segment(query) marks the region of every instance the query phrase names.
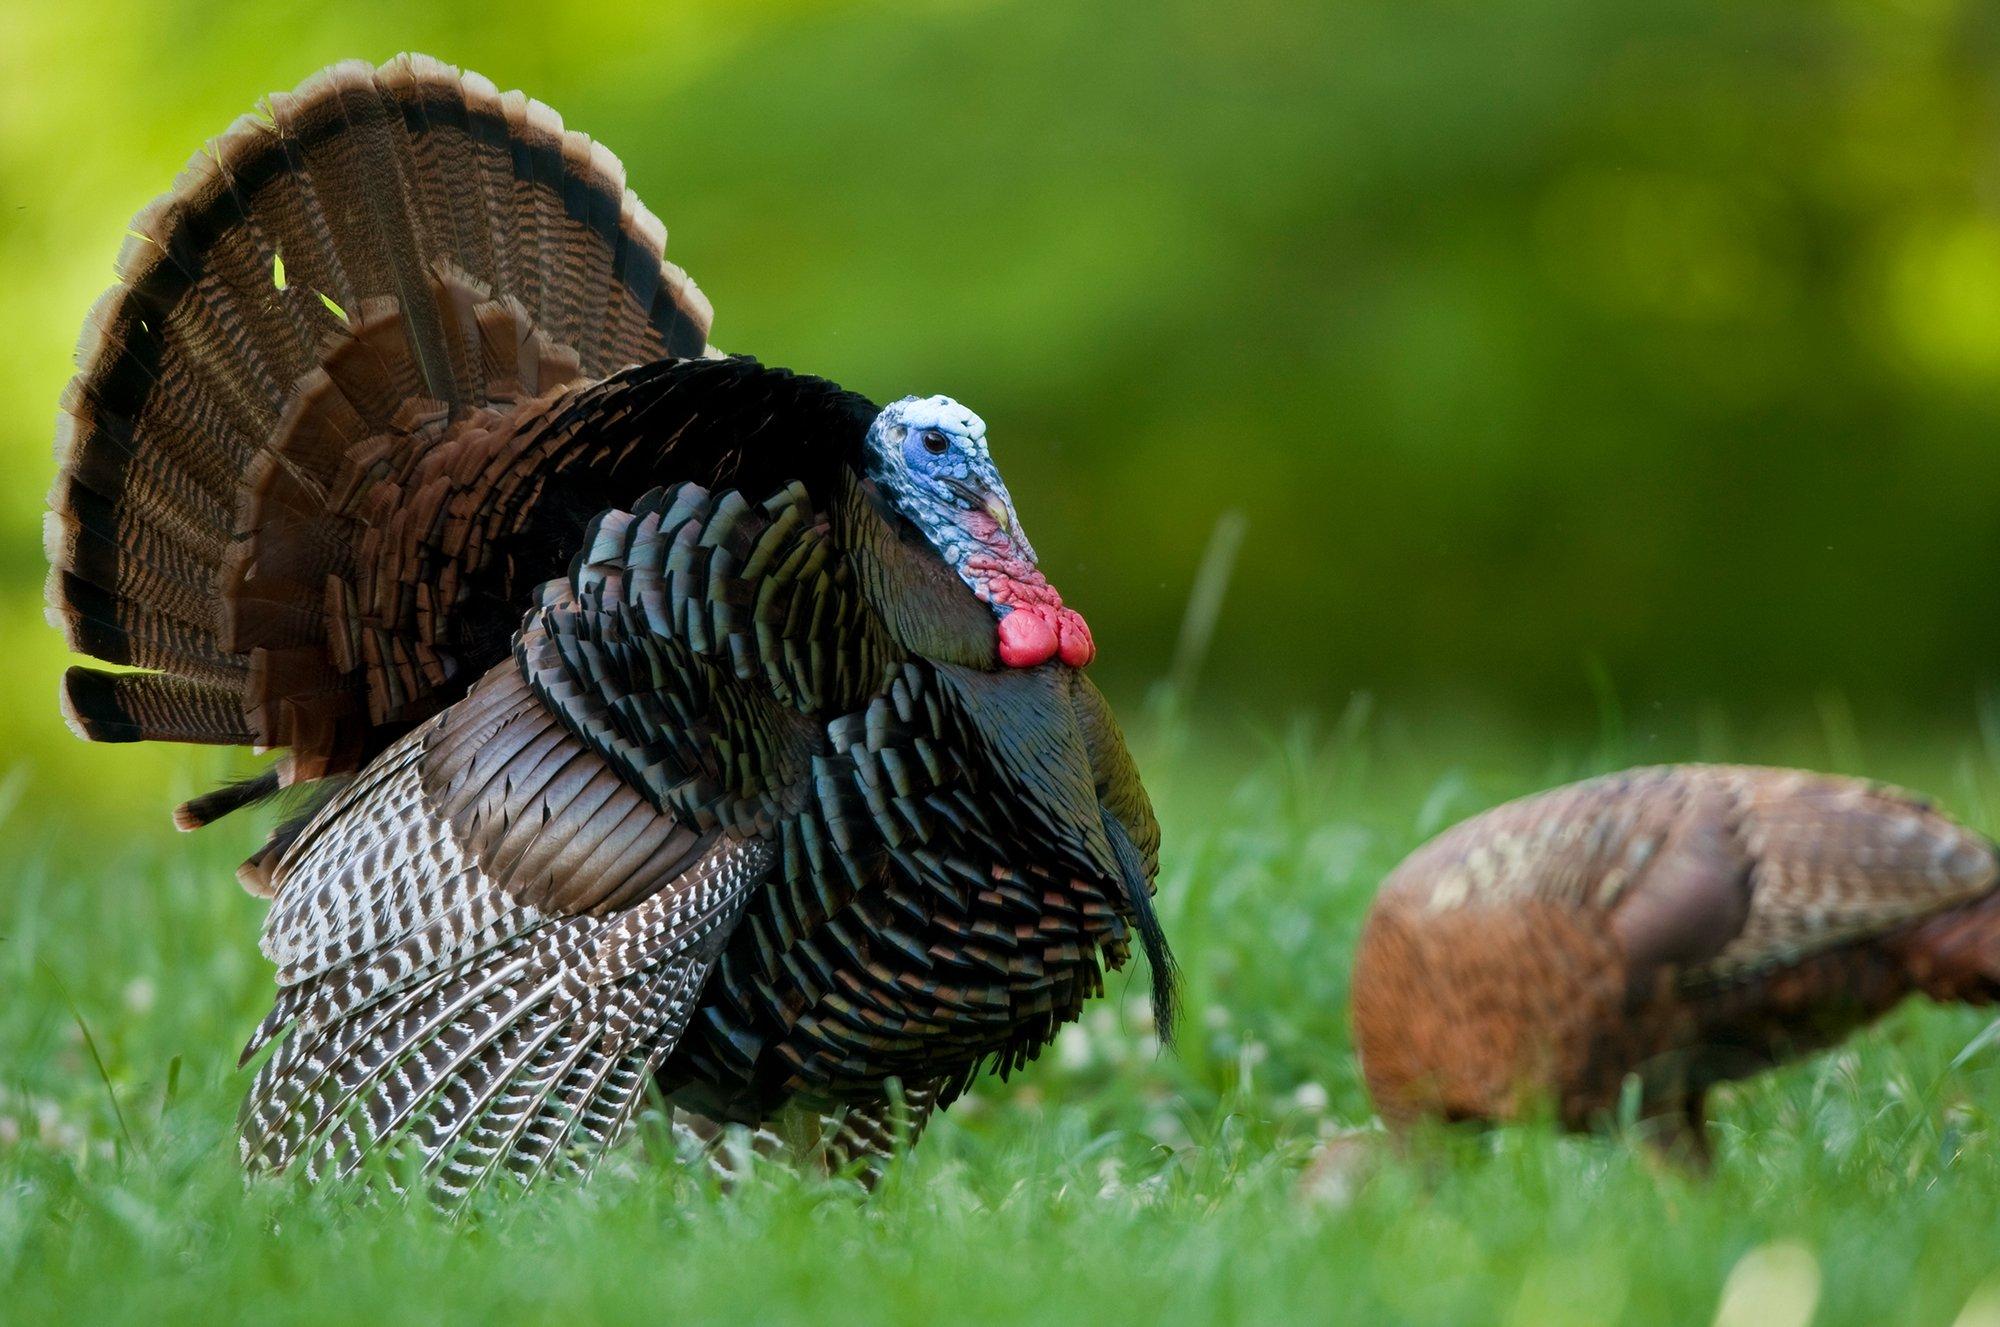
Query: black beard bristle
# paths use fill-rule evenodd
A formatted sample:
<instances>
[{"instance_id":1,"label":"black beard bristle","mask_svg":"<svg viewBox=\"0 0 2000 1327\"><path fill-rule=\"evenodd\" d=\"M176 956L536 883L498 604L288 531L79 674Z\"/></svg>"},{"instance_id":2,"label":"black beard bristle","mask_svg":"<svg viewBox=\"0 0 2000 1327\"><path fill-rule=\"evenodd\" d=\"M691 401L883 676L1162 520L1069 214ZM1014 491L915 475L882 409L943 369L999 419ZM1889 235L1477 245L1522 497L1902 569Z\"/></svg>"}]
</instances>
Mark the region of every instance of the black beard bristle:
<instances>
[{"instance_id":1,"label":"black beard bristle","mask_svg":"<svg viewBox=\"0 0 2000 1327\"><path fill-rule=\"evenodd\" d=\"M1106 811L1100 815L1118 863L1124 890L1151 974L1151 1000L1156 1032L1163 1047L1172 1049L1180 1006L1180 973L1154 906L1154 901L1137 852L1124 828Z\"/></svg>"}]
</instances>

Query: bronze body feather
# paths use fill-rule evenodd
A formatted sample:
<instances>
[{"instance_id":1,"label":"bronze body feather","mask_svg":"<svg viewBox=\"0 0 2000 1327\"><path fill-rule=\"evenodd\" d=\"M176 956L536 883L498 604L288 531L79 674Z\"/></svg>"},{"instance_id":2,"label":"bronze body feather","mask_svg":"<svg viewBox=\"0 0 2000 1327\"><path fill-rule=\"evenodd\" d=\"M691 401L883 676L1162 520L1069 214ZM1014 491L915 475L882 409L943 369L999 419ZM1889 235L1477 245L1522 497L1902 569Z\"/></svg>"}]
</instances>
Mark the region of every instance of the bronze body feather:
<instances>
[{"instance_id":1,"label":"bronze body feather","mask_svg":"<svg viewBox=\"0 0 2000 1327\"><path fill-rule=\"evenodd\" d=\"M419 56L336 66L229 129L133 227L116 286L90 315L65 407L48 529L50 617L78 651L143 672L70 670L64 711L85 738L250 744L283 752L270 774L187 803L178 819L190 829L288 785L313 785L315 797L241 872L272 904L264 939L281 991L245 1057L274 1042L244 1109L244 1156L254 1164L338 1172L387 1147L410 1149L447 1195L490 1179L586 1170L630 1121L649 1083L710 1118L758 1123L792 1107L829 1115L838 1150L886 1147L888 1101L905 1100L914 1129L986 1066L1006 1072L1032 1058L1128 955L1128 923L1149 921L1159 831L1108 707L1082 671L1089 635L1040 580L1013 602L956 573L870 478L862 453L887 414L839 387L713 350L707 300L664 256L665 231L627 189L617 160L538 103ZM977 529L1005 548L1012 508ZM1024 630L996 646L995 621L1018 610Z\"/></svg>"}]
</instances>

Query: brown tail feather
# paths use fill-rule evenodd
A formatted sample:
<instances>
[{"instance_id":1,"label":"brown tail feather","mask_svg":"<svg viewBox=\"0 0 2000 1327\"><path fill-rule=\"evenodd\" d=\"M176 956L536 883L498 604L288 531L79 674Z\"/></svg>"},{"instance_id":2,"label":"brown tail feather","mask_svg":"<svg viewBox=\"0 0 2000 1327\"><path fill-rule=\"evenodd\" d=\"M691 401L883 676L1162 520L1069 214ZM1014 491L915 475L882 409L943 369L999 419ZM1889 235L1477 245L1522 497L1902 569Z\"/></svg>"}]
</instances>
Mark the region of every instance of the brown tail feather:
<instances>
[{"instance_id":1,"label":"brown tail feather","mask_svg":"<svg viewBox=\"0 0 2000 1327\"><path fill-rule=\"evenodd\" d=\"M78 732L97 741L154 739L293 747L289 779L347 769L462 690L488 661L452 659L441 623L463 568L425 566L425 577L386 588L363 583L362 556L392 559L448 508L433 465L428 500L409 513L404 488L422 455L456 432L503 429L510 410L631 363L703 354L711 311L695 286L663 260L665 230L627 190L619 163L540 104L421 56L403 56L380 68L342 63L268 102L268 119L245 116L194 158L171 192L139 214L119 261L119 284L92 309L78 347L79 372L65 395L48 529L50 619L77 651L160 672L143 678L72 669L63 702Z\"/></svg>"},{"instance_id":2,"label":"brown tail feather","mask_svg":"<svg viewBox=\"0 0 2000 1327\"><path fill-rule=\"evenodd\" d=\"M252 740L243 724L233 691L162 673L111 673L76 667L65 676L61 699L64 713L73 730L90 741L119 742L150 740L230 744L243 744Z\"/></svg>"}]
</instances>

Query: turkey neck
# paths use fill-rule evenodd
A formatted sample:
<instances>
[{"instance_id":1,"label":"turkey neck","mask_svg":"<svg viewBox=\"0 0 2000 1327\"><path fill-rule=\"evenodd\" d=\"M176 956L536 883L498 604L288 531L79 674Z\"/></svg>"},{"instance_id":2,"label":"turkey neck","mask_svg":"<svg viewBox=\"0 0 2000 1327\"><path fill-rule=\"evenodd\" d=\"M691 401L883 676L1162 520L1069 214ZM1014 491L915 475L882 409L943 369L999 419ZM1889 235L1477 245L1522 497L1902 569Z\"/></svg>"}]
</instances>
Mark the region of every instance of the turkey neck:
<instances>
[{"instance_id":1,"label":"turkey neck","mask_svg":"<svg viewBox=\"0 0 2000 1327\"><path fill-rule=\"evenodd\" d=\"M996 621L992 612L907 520L889 509L874 486L850 469L843 469L832 515L833 538L853 565L860 591L894 638L907 652L930 660L982 670L998 669Z\"/></svg>"}]
</instances>

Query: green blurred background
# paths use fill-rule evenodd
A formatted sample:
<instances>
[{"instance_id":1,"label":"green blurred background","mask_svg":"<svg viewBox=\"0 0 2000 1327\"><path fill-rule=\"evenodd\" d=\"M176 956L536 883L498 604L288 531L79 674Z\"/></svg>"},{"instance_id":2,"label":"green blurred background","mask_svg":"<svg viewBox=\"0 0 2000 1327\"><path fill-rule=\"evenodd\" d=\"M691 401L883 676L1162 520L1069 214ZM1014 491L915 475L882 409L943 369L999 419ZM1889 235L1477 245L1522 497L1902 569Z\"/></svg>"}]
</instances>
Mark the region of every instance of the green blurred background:
<instances>
[{"instance_id":1,"label":"green blurred background","mask_svg":"<svg viewBox=\"0 0 2000 1327\"><path fill-rule=\"evenodd\" d=\"M2000 659L2000 17L1993 4L1550 0L675 4L32 4L3 0L0 24L0 759L38 799L158 812L160 789L206 776L202 756L87 750L61 730L52 698L62 650L40 619L42 507L56 404L81 316L108 280L125 221L237 113L335 59L422 49L540 97L617 152L717 308L716 341L883 397L944 390L980 409L1050 575L1094 622L1106 685L1127 702L1165 674L1203 547L1225 512L1241 512L1247 533L1193 710L1216 721L1337 706L1364 690L1394 713L1514 734L1587 732L1616 713L1659 733L1662 756L1691 754L1674 734L1799 714L1898 733L1969 725Z\"/></svg>"}]
</instances>

